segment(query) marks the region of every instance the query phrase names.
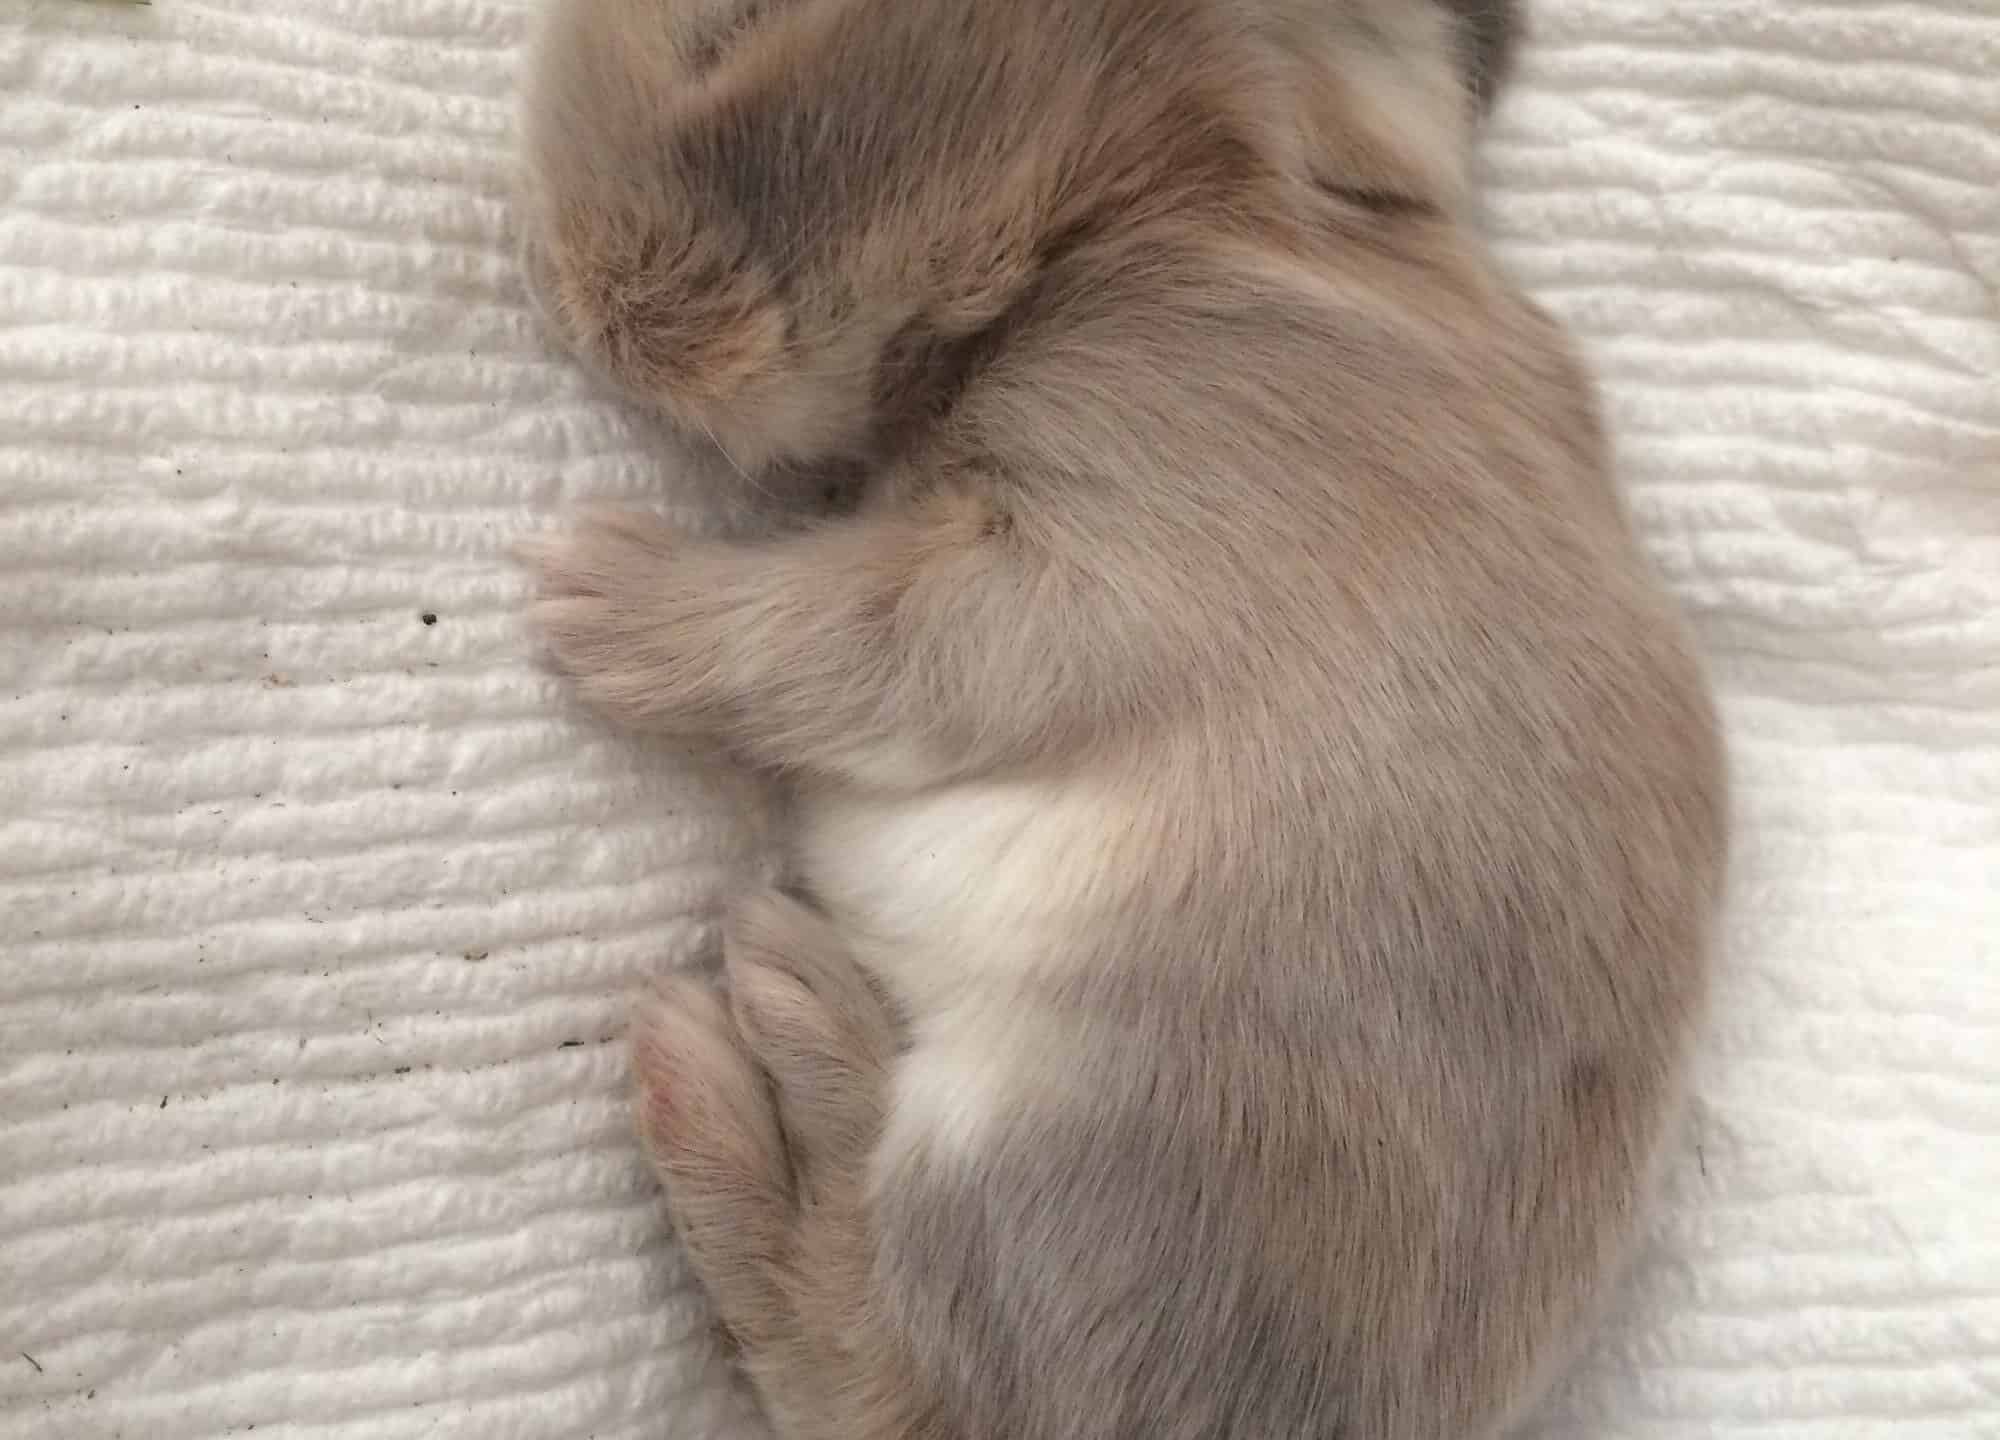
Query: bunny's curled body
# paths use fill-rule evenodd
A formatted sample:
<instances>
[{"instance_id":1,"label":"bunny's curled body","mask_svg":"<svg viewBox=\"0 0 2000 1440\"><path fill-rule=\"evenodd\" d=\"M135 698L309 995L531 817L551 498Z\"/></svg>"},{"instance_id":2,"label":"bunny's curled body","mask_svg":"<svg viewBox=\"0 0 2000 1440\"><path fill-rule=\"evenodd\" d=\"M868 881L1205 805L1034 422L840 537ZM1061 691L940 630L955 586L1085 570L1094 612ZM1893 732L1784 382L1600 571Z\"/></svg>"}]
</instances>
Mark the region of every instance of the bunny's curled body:
<instances>
[{"instance_id":1,"label":"bunny's curled body","mask_svg":"<svg viewBox=\"0 0 2000 1440\"><path fill-rule=\"evenodd\" d=\"M560 0L542 40L529 112L529 266L558 329L592 367L768 487L838 472L865 477L857 505L750 542L687 539L644 517L592 519L542 555L550 644L588 698L634 727L708 734L795 787L799 891L745 896L728 922L726 996L687 979L665 985L636 1030L642 1123L692 1259L786 1440L1452 1440L1489 1435L1540 1390L1612 1276L1673 1112L1723 861L1720 749L1702 679L1612 490L1591 388L1558 328L1500 276L1466 221L1466 150L1510 33L1487 7L1390 0Z\"/></svg>"}]
</instances>

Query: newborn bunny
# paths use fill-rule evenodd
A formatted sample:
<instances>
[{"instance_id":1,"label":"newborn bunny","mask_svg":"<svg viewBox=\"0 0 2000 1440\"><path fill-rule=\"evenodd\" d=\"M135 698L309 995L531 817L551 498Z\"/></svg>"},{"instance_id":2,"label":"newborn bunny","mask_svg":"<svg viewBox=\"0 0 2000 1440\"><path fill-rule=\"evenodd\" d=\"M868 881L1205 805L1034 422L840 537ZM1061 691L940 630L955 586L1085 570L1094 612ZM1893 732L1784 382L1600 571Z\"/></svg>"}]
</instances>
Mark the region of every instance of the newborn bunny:
<instances>
[{"instance_id":1,"label":"newborn bunny","mask_svg":"<svg viewBox=\"0 0 2000 1440\"><path fill-rule=\"evenodd\" d=\"M599 517L542 553L548 642L585 697L634 728L711 735L796 788L798 889L743 896L725 930L726 996L692 979L667 981L635 1030L641 1122L690 1257L786 1440L1455 1440L1492 1434L1542 1389L1608 1286L1672 1118L1725 857L1723 761L1703 678L1614 496L1591 386L1557 326L1506 282L1467 223L1467 151L1514 31L1504 5L1427 0L557 0L540 44L528 111L528 265L566 342L639 404L720 448L752 484L861 476L856 506L747 543L684 538L650 517Z\"/></svg>"}]
</instances>

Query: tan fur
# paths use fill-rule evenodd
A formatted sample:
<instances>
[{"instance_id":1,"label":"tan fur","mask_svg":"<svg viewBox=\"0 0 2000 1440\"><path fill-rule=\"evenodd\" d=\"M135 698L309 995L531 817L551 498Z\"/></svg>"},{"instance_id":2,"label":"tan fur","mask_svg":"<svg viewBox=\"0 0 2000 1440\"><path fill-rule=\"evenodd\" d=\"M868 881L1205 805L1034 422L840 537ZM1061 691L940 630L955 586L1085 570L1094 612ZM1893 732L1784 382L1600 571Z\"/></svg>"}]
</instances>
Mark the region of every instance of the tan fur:
<instances>
[{"instance_id":1,"label":"tan fur","mask_svg":"<svg viewBox=\"0 0 2000 1440\"><path fill-rule=\"evenodd\" d=\"M1510 49L1512 13L1471 0L559 0L542 41L528 115L528 262L559 329L589 362L660 417L715 441L754 484L829 473L866 477L858 507L749 542L684 539L648 516L597 516L542 552L549 643L588 698L633 726L712 735L796 787L798 897L746 898L726 938L729 1003L695 981L669 981L635 1032L643 1126L690 1254L786 1440L1431 1440L1489 1435L1544 1386L1612 1277L1671 1116L1724 862L1724 781L1711 706L1678 622L1641 560L1610 481L1591 388L1558 328L1501 277L1463 218L1466 146Z\"/></svg>"}]
</instances>

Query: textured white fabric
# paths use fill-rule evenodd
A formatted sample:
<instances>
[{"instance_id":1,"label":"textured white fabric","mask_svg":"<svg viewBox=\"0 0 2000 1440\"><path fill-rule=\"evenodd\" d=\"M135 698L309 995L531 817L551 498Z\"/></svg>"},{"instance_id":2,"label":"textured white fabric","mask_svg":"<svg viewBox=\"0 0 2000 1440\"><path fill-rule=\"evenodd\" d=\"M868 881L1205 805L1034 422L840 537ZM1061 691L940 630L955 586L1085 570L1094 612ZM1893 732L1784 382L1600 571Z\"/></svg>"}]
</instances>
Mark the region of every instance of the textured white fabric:
<instances>
[{"instance_id":1,"label":"textured white fabric","mask_svg":"<svg viewBox=\"0 0 2000 1440\"><path fill-rule=\"evenodd\" d=\"M718 895L758 852L737 791L692 763L595 729L539 670L516 621L527 591L502 547L577 499L654 496L669 482L637 431L545 350L528 318L505 238L512 86L530 0L6 0L0 40L0 1436L683 1437L756 1433L731 1405L627 1127L620 1032L630 982L700 951ZM1720 998L1667 1202L1618 1312L1536 1427L1538 1435L1939 1440L2000 1434L2000 0L1540 0L1537 40L1490 140L1494 222L1525 279L1581 330L1603 373L1639 519L1714 658L1739 768L1739 854Z\"/></svg>"}]
</instances>

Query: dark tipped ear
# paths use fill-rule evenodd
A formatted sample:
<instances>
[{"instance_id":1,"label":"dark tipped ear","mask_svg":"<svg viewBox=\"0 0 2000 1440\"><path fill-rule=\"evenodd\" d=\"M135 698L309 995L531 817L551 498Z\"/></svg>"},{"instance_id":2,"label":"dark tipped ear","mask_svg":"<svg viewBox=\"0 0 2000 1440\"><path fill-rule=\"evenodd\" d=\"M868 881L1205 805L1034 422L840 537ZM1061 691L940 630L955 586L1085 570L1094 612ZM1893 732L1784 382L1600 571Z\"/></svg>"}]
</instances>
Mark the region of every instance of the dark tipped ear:
<instances>
[{"instance_id":1,"label":"dark tipped ear","mask_svg":"<svg viewBox=\"0 0 2000 1440\"><path fill-rule=\"evenodd\" d=\"M1468 88L1474 96L1482 116L1490 110L1510 74L1523 29L1518 0L1438 0L1456 24L1460 57Z\"/></svg>"}]
</instances>

